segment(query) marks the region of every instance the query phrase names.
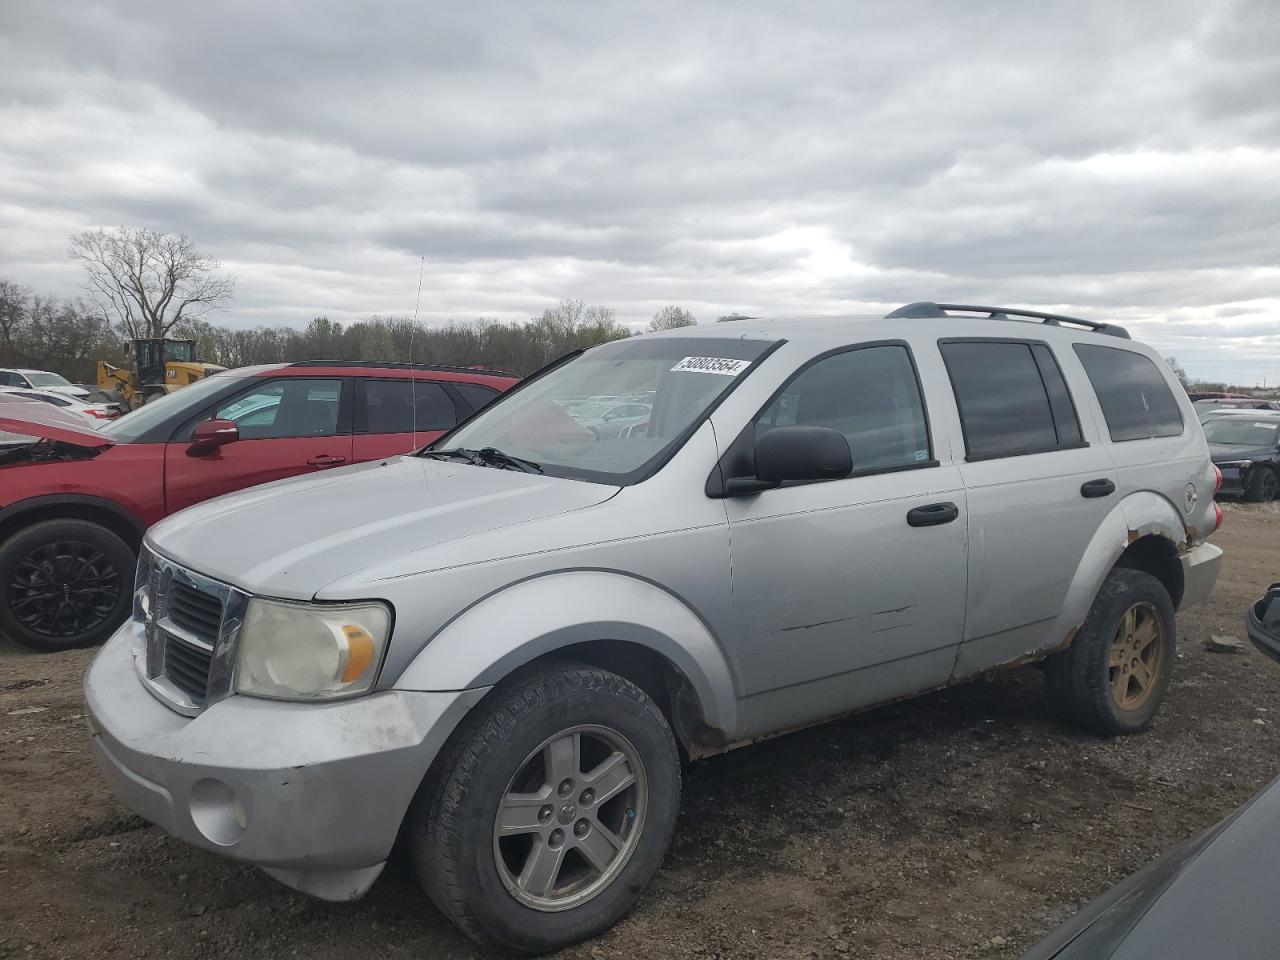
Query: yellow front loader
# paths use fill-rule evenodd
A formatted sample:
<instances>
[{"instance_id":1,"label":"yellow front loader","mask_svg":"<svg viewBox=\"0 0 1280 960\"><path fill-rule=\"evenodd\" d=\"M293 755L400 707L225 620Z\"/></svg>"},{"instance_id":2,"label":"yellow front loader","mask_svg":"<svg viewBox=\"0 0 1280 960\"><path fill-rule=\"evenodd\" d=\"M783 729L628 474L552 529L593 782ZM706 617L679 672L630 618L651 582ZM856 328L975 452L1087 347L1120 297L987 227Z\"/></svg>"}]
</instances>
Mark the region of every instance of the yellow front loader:
<instances>
[{"instance_id":1,"label":"yellow front loader","mask_svg":"<svg viewBox=\"0 0 1280 960\"><path fill-rule=\"evenodd\" d=\"M100 360L97 364L97 385L100 390L118 392L129 409L135 409L144 403L226 369L225 367L196 360L194 356L195 341L182 339L148 338L134 340L135 370L128 370Z\"/></svg>"}]
</instances>

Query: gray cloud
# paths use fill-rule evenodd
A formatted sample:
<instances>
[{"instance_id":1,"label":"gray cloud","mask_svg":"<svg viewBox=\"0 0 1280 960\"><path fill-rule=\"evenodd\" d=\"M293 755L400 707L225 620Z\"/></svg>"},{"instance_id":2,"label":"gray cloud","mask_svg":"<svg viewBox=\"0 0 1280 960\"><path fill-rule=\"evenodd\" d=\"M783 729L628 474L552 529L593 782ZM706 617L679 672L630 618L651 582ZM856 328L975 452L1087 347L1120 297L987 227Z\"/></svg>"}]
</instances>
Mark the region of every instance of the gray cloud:
<instances>
[{"instance_id":1,"label":"gray cloud","mask_svg":"<svg viewBox=\"0 0 1280 960\"><path fill-rule=\"evenodd\" d=\"M459 5L230 2L203 6L9 0L0 13L0 276L73 294L79 277L64 253L70 231L124 222L185 231L238 275L238 299L223 323L300 323L320 312L339 319L411 309L419 257L425 257L424 316L434 321L478 315L525 318L565 294L615 306L625 321L641 324L663 302L681 302L706 319L723 312L860 312L926 297L1031 304L1121 320L1202 377L1280 378L1280 108L1280 8L1269 2L1046 3L740 4Z\"/></svg>"}]
</instances>

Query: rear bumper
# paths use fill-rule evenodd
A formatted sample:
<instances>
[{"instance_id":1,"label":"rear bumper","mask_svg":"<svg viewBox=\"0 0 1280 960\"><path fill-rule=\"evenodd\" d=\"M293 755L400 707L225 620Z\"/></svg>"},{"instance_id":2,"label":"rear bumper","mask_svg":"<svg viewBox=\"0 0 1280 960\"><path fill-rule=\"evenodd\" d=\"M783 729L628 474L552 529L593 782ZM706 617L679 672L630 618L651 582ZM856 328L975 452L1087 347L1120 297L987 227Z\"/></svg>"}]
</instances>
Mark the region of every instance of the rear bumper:
<instances>
[{"instance_id":1,"label":"rear bumper","mask_svg":"<svg viewBox=\"0 0 1280 960\"><path fill-rule=\"evenodd\" d=\"M331 704L298 704L232 696L189 718L170 710L147 691L134 670L128 623L100 650L85 679L85 691L95 758L117 796L133 810L185 842L262 867L288 885L324 899L345 900L361 897L380 873L413 796L444 740L483 691L427 693L394 690Z\"/></svg>"},{"instance_id":2,"label":"rear bumper","mask_svg":"<svg viewBox=\"0 0 1280 960\"><path fill-rule=\"evenodd\" d=\"M1222 550L1214 544L1202 543L1179 557L1182 566L1183 578L1183 594L1178 610L1184 610L1208 598L1213 592L1221 567Z\"/></svg>"}]
</instances>

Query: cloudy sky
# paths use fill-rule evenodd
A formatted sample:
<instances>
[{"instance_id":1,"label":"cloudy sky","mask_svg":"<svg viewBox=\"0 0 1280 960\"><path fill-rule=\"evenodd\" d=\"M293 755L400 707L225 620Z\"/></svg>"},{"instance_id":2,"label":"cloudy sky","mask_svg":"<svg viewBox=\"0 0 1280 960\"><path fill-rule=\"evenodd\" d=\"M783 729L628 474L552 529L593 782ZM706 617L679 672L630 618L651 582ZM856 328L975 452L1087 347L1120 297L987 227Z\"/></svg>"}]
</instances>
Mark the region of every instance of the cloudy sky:
<instances>
[{"instance_id":1,"label":"cloudy sky","mask_svg":"<svg viewBox=\"0 0 1280 960\"><path fill-rule=\"evenodd\" d=\"M1031 305L1121 321L1202 378L1280 382L1280 2L860 3L522 3L114 2L3 0L0 4L0 275L39 290L75 295L81 277L65 255L69 233L123 223L186 233L238 278L235 302L214 320L245 326L412 311L420 257L425 257L424 318L530 317L565 295L615 307L621 320L640 325L663 303L682 303L706 321L724 313L876 312L917 298Z\"/></svg>"}]
</instances>

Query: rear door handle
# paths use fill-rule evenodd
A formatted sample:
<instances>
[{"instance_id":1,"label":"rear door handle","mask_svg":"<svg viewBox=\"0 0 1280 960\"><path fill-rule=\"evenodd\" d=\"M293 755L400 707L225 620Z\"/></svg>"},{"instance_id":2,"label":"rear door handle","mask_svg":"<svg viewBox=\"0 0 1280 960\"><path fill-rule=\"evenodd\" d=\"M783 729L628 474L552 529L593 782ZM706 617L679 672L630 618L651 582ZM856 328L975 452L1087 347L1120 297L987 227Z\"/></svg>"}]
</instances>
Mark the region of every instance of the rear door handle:
<instances>
[{"instance_id":1,"label":"rear door handle","mask_svg":"<svg viewBox=\"0 0 1280 960\"><path fill-rule=\"evenodd\" d=\"M1104 478L1088 481L1082 484L1080 492L1084 498L1098 498L1107 496L1115 491L1115 485L1111 480Z\"/></svg>"},{"instance_id":2,"label":"rear door handle","mask_svg":"<svg viewBox=\"0 0 1280 960\"><path fill-rule=\"evenodd\" d=\"M960 514L956 504L949 502L942 502L914 508L907 512L906 518L909 526L917 527L946 524L956 520Z\"/></svg>"},{"instance_id":3,"label":"rear door handle","mask_svg":"<svg viewBox=\"0 0 1280 960\"><path fill-rule=\"evenodd\" d=\"M323 455L318 455L307 460L307 465L322 467L335 466L346 462L346 457Z\"/></svg>"}]
</instances>

